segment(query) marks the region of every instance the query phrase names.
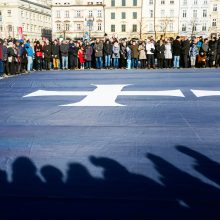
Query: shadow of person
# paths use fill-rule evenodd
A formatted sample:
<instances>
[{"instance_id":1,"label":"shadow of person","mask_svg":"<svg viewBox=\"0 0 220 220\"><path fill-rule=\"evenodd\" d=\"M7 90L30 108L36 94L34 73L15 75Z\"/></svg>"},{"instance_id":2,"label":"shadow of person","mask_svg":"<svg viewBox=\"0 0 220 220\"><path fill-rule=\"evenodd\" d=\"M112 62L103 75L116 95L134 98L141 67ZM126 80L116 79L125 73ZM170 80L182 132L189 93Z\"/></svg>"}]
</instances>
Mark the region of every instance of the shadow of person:
<instances>
[{"instance_id":1,"label":"shadow of person","mask_svg":"<svg viewBox=\"0 0 220 220\"><path fill-rule=\"evenodd\" d=\"M166 188L169 192L169 194L176 198L177 201L182 205L188 208L190 212L189 214L191 219L219 219L220 211L220 190L210 185L205 183L200 180L181 170L176 167L167 161L160 157L152 154L147 154L147 158L153 162L155 168L161 176L160 178Z\"/></svg>"},{"instance_id":2,"label":"shadow of person","mask_svg":"<svg viewBox=\"0 0 220 220\"><path fill-rule=\"evenodd\" d=\"M196 164L193 166L195 169L196 170L211 180L218 184L220 184L220 164L217 162L212 160L206 156L196 151L184 146L176 146L176 149L182 153L183 153L195 159L196 160Z\"/></svg>"},{"instance_id":3,"label":"shadow of person","mask_svg":"<svg viewBox=\"0 0 220 220\"><path fill-rule=\"evenodd\" d=\"M42 182L38 175L37 174L37 169L33 162L28 158L26 157L19 157L13 162L12 167L12 181L11 186L13 191L18 194L25 195L25 194L39 196L40 193L42 189Z\"/></svg>"},{"instance_id":4,"label":"shadow of person","mask_svg":"<svg viewBox=\"0 0 220 220\"><path fill-rule=\"evenodd\" d=\"M93 165L103 168L104 183L106 190L106 196L114 201L114 205L112 207L116 205L121 208L121 212L117 212L127 217L127 219L160 219L164 218L167 219L176 218L181 219L177 217L182 214L183 208L177 203L175 198L170 196L167 192L166 188L162 186L162 185L147 177L142 175L129 172L126 168L116 161L112 159L103 157L97 157L91 156L89 159ZM121 204L118 204L119 200ZM157 210L163 210L161 212Z\"/></svg>"},{"instance_id":5,"label":"shadow of person","mask_svg":"<svg viewBox=\"0 0 220 220\"><path fill-rule=\"evenodd\" d=\"M46 195L54 196L58 196L62 197L64 193L64 188L65 186L63 180L63 174L60 170L53 166L49 165L48 165L41 168L40 172L44 179L45 180L44 185L44 191L48 194Z\"/></svg>"}]
</instances>

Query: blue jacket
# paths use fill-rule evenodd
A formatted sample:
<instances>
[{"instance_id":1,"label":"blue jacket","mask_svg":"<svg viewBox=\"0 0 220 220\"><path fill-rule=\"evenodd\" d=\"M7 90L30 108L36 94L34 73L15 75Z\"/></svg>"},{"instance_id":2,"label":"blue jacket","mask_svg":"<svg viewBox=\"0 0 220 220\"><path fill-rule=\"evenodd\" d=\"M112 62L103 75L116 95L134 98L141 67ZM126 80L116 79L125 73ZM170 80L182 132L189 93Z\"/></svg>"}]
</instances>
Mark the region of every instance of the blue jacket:
<instances>
[{"instance_id":1,"label":"blue jacket","mask_svg":"<svg viewBox=\"0 0 220 220\"><path fill-rule=\"evenodd\" d=\"M25 48L27 52L27 55L31 57L35 56L34 55L34 52L32 47L31 47L30 43L26 43L28 44L25 44Z\"/></svg>"}]
</instances>

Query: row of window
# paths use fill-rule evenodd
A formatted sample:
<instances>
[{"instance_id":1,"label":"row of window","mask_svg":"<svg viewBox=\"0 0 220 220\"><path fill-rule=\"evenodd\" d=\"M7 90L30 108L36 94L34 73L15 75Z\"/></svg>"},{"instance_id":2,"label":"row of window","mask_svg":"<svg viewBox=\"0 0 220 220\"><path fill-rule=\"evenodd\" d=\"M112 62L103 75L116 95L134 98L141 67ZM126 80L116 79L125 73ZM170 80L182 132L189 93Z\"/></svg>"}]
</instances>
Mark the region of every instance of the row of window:
<instances>
[{"instance_id":1,"label":"row of window","mask_svg":"<svg viewBox=\"0 0 220 220\"><path fill-rule=\"evenodd\" d=\"M189 1L190 2L193 2L194 5L198 5L198 2L201 2L202 0L183 0L183 5L187 5ZM208 0L203 0L203 3L205 5L209 4L208 3Z\"/></svg>"},{"instance_id":2,"label":"row of window","mask_svg":"<svg viewBox=\"0 0 220 220\"><path fill-rule=\"evenodd\" d=\"M59 31L70 31L70 29L71 25L69 23L65 23L63 26L61 23L57 23L56 26L56 30ZM84 31L84 25L80 23L79 23L75 25L75 30L78 31ZM98 23L97 26L97 31L102 31L102 23ZM92 29L92 27L90 27L90 32Z\"/></svg>"},{"instance_id":3,"label":"row of window","mask_svg":"<svg viewBox=\"0 0 220 220\"><path fill-rule=\"evenodd\" d=\"M122 6L126 6L127 4L126 0L121 0L121 4ZM111 0L111 6L114 6L112 7L116 6L115 2L116 3L116 0ZM138 0L133 0L133 6L137 6L138 4ZM119 0L117 0L118 3Z\"/></svg>"},{"instance_id":4,"label":"row of window","mask_svg":"<svg viewBox=\"0 0 220 220\"><path fill-rule=\"evenodd\" d=\"M121 12L121 19L126 19L127 18L126 13L127 12ZM132 19L137 19L137 12L132 12ZM116 19L116 14L117 13L113 12L111 14L111 19Z\"/></svg>"},{"instance_id":5,"label":"row of window","mask_svg":"<svg viewBox=\"0 0 220 220\"><path fill-rule=\"evenodd\" d=\"M80 18L82 17L82 11L78 10L77 9L74 13L74 16ZM70 12L71 11L67 10L65 11L64 12L64 17L66 18L70 18ZM56 18L61 18L61 12L62 11L58 10L56 12ZM88 12L88 16L91 17L95 16L94 15L94 11L90 10ZM102 10L97 10L97 17L102 17Z\"/></svg>"},{"instance_id":6,"label":"row of window","mask_svg":"<svg viewBox=\"0 0 220 220\"><path fill-rule=\"evenodd\" d=\"M51 21L51 17L50 16L42 15L37 13L33 13L26 11L26 12L22 10L21 12L21 16L22 18L26 18L32 20L47 22L50 22Z\"/></svg>"}]
</instances>

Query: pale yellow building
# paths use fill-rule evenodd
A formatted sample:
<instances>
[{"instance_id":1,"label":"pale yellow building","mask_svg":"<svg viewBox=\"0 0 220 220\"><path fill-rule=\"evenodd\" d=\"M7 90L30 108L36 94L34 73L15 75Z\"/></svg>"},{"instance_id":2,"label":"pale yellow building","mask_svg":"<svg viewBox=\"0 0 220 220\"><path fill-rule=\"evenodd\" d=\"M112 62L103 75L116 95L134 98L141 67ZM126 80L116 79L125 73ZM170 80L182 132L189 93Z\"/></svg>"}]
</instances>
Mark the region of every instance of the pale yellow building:
<instances>
[{"instance_id":1,"label":"pale yellow building","mask_svg":"<svg viewBox=\"0 0 220 220\"><path fill-rule=\"evenodd\" d=\"M220 38L220 0L209 0L211 1L210 4L210 26L209 33L211 36L214 35L217 37L219 36Z\"/></svg>"}]
</instances>

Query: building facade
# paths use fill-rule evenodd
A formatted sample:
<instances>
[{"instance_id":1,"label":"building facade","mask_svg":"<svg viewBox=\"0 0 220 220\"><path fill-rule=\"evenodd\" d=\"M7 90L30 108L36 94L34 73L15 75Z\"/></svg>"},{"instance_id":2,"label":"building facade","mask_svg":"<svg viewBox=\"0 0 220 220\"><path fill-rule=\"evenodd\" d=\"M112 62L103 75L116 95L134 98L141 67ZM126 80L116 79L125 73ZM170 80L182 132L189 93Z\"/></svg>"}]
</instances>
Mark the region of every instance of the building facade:
<instances>
[{"instance_id":1,"label":"building facade","mask_svg":"<svg viewBox=\"0 0 220 220\"><path fill-rule=\"evenodd\" d=\"M19 39L24 38L31 39L29 40L40 39L45 37L47 38L51 38L51 10L50 1L44 0L12 0L8 1L4 0L0 0L0 38L6 38L10 37Z\"/></svg>"},{"instance_id":2,"label":"building facade","mask_svg":"<svg viewBox=\"0 0 220 220\"><path fill-rule=\"evenodd\" d=\"M179 34L182 36L195 36L193 35L207 37L209 36L210 28L210 0L180 0L179 23Z\"/></svg>"},{"instance_id":3,"label":"building facade","mask_svg":"<svg viewBox=\"0 0 220 220\"><path fill-rule=\"evenodd\" d=\"M144 32L147 38L149 36L153 36L157 39L161 37L162 34L165 37L173 37L177 35L179 31L179 0L146 0L144 1L143 10L143 14Z\"/></svg>"},{"instance_id":4,"label":"building facade","mask_svg":"<svg viewBox=\"0 0 220 220\"><path fill-rule=\"evenodd\" d=\"M115 34L120 38L129 38L127 39L136 38L142 38L142 22L143 24L142 15L142 7L143 1L141 0L105 0L105 15L106 19L105 27L106 33L110 36L115 35Z\"/></svg>"},{"instance_id":5,"label":"building facade","mask_svg":"<svg viewBox=\"0 0 220 220\"><path fill-rule=\"evenodd\" d=\"M104 23L105 23L104 8L103 0L52 0L52 19L53 39L58 38L62 38L64 39L69 38L73 39L93 37L103 37L105 32L105 28Z\"/></svg>"},{"instance_id":6,"label":"building facade","mask_svg":"<svg viewBox=\"0 0 220 220\"><path fill-rule=\"evenodd\" d=\"M209 32L212 37L213 35L217 37L220 36L220 1L218 0L211 0L210 5L210 28Z\"/></svg>"}]
</instances>

